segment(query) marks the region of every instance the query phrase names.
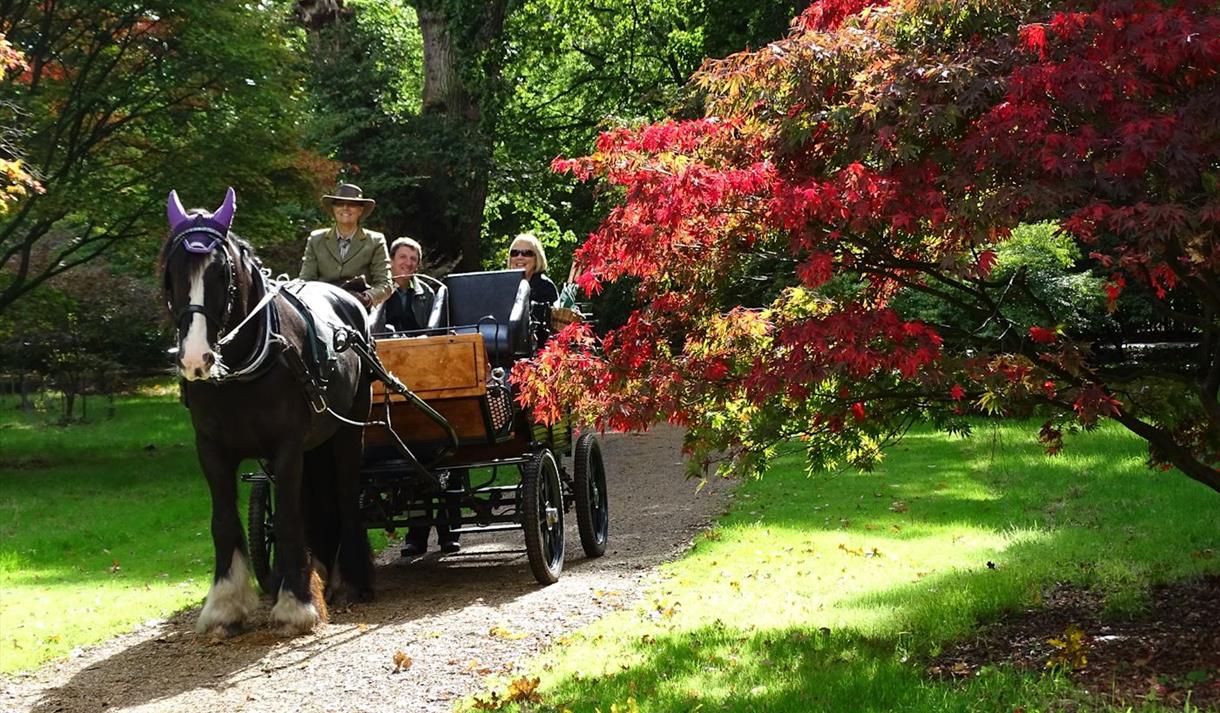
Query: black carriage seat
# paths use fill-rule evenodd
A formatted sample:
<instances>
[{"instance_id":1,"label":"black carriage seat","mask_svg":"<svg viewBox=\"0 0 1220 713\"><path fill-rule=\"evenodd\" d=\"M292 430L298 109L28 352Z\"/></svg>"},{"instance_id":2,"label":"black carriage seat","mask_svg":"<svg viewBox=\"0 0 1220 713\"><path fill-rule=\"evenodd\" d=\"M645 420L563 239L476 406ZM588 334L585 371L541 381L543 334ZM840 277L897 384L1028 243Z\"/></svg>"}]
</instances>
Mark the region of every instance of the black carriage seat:
<instances>
[{"instance_id":1,"label":"black carriage seat","mask_svg":"<svg viewBox=\"0 0 1220 713\"><path fill-rule=\"evenodd\" d=\"M516 359L530 356L532 349L530 329L530 289L522 270L501 270L495 271L450 274L444 280L448 290L449 319L450 331L456 333L480 333L483 337L489 363L493 366L509 368Z\"/></svg>"},{"instance_id":2,"label":"black carriage seat","mask_svg":"<svg viewBox=\"0 0 1220 713\"><path fill-rule=\"evenodd\" d=\"M405 334L412 335L426 335L443 333L449 325L448 314L448 290L444 283L427 275L417 274L417 278L422 279L434 290L434 300L427 322L422 330L415 331ZM398 329L399 325L387 325L385 318L386 301L373 309L370 321L373 336L383 337L394 334L404 334L403 329ZM393 292L389 299L397 299Z\"/></svg>"}]
</instances>

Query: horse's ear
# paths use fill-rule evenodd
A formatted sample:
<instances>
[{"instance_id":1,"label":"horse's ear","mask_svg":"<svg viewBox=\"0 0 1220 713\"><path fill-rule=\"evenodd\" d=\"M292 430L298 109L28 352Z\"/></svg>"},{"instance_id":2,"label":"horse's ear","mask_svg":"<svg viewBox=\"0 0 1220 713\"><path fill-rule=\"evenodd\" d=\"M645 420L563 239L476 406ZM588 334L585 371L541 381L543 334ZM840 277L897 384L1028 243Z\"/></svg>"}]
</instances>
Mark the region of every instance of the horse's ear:
<instances>
[{"instance_id":1,"label":"horse's ear","mask_svg":"<svg viewBox=\"0 0 1220 713\"><path fill-rule=\"evenodd\" d=\"M231 227L235 212L235 192L232 187L228 187L225 198L222 204L212 216L213 220L223 225L226 231Z\"/></svg>"},{"instance_id":2,"label":"horse's ear","mask_svg":"<svg viewBox=\"0 0 1220 713\"><path fill-rule=\"evenodd\" d=\"M190 219L180 200L176 190L171 190L167 200L167 216L171 233L176 232L181 225Z\"/></svg>"}]
</instances>

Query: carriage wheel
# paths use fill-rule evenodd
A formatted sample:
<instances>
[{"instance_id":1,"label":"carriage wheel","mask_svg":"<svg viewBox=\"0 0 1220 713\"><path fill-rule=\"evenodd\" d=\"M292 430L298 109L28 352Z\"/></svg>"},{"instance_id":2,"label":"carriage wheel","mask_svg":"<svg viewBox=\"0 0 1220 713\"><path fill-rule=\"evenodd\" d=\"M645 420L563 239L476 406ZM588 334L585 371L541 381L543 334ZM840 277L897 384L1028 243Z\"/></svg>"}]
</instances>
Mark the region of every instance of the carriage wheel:
<instances>
[{"instance_id":1,"label":"carriage wheel","mask_svg":"<svg viewBox=\"0 0 1220 713\"><path fill-rule=\"evenodd\" d=\"M252 568L261 590L265 593L271 594L271 565L275 544L273 494L272 483L264 478L252 481L248 510L248 545Z\"/></svg>"},{"instance_id":2,"label":"carriage wheel","mask_svg":"<svg viewBox=\"0 0 1220 713\"><path fill-rule=\"evenodd\" d=\"M518 503L518 510L523 527L528 558L531 569L537 581L543 584L551 584L557 581L562 570L564 557L564 517L563 496L557 464L550 450L544 448L523 467Z\"/></svg>"},{"instance_id":3,"label":"carriage wheel","mask_svg":"<svg viewBox=\"0 0 1220 713\"><path fill-rule=\"evenodd\" d=\"M577 441L574 459L574 483L576 514L581 544L587 556L593 558L602 556L606 550L608 538L608 499L604 466L599 443L594 434L589 433L581 436Z\"/></svg>"}]
</instances>

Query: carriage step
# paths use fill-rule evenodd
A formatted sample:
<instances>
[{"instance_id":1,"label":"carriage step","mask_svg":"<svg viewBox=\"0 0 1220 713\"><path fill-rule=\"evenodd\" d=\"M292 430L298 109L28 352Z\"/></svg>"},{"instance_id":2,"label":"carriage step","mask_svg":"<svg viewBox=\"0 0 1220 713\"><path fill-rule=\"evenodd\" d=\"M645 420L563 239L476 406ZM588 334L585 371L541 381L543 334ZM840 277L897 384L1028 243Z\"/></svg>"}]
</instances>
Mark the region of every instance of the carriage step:
<instances>
[{"instance_id":1,"label":"carriage step","mask_svg":"<svg viewBox=\"0 0 1220 713\"><path fill-rule=\"evenodd\" d=\"M451 528L450 532L454 534L490 532L516 530L520 530L522 525L515 523L495 523L484 526L466 526L455 528Z\"/></svg>"}]
</instances>

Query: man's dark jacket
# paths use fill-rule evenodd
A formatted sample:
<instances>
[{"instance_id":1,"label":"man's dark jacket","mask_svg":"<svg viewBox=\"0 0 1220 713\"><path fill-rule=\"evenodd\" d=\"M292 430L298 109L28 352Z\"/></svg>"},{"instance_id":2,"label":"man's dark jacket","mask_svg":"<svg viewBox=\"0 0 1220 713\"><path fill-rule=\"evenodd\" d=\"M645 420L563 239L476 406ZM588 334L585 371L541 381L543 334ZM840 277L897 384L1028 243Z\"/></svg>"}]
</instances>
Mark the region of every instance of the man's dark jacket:
<instances>
[{"instance_id":1,"label":"man's dark jacket","mask_svg":"<svg viewBox=\"0 0 1220 713\"><path fill-rule=\"evenodd\" d=\"M421 280L413 278L411 283L405 288L397 287L380 307L379 312L374 318L374 332L386 332L386 325L392 325L398 331L421 329L427 328L435 298L434 290Z\"/></svg>"}]
</instances>

